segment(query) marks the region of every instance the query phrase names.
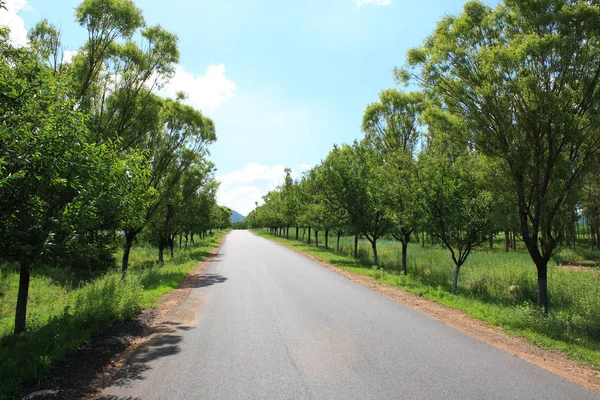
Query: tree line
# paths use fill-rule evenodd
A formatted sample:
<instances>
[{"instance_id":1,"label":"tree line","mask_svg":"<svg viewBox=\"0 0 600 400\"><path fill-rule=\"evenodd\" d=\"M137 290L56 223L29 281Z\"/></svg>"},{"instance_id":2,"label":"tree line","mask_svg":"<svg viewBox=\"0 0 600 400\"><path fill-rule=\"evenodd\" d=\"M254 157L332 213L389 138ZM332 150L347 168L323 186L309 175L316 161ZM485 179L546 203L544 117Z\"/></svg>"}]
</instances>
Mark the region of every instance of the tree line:
<instances>
[{"instance_id":1,"label":"tree line","mask_svg":"<svg viewBox=\"0 0 600 400\"><path fill-rule=\"evenodd\" d=\"M215 166L208 158L208 146L216 140L214 123L197 110L184 104L185 94L179 92L174 100L157 94L173 75L179 54L176 35L160 27L146 24L141 10L130 0L85 0L75 9L75 21L87 31L87 41L67 63L59 29L44 19L28 31L28 46L20 47L12 45L7 27L0 28L0 261L19 264L20 276L15 323L15 334L25 330L29 281L32 268L43 266L66 268L86 274L105 271L113 266L115 251L122 246L121 272L126 273L132 246L140 234L158 246L160 262L167 247L173 256L176 238L193 241L194 235L229 226L231 210L216 204Z\"/></svg>"},{"instance_id":2,"label":"tree line","mask_svg":"<svg viewBox=\"0 0 600 400\"><path fill-rule=\"evenodd\" d=\"M334 147L323 161L295 181L288 168L283 185L263 196L264 203L247 216L250 227L269 227L274 233L289 236L289 227L304 227L319 246L319 233L324 233L324 246L329 248L329 233L335 234L339 251L339 239L342 234L355 236L355 257L359 236L367 239L372 247L374 265L378 265L377 240L388 235L402 243L402 269L406 275L407 243L414 237L427 232L447 248L455 266L452 290L456 292L460 270L474 248L504 231L507 250L516 237L524 244L537 270L537 304L547 312L549 305L547 274L549 261L560 246L574 246L581 221L588 221L592 246L598 247L600 215L599 128L600 80L600 6L595 0L505 0L495 7L488 6L479 1L468 1L459 15L443 17L421 46L409 50L404 66L393 69L397 83L419 89L415 91L388 89L381 92L378 101L367 106L362 121L363 138L359 141Z\"/></svg>"}]
</instances>

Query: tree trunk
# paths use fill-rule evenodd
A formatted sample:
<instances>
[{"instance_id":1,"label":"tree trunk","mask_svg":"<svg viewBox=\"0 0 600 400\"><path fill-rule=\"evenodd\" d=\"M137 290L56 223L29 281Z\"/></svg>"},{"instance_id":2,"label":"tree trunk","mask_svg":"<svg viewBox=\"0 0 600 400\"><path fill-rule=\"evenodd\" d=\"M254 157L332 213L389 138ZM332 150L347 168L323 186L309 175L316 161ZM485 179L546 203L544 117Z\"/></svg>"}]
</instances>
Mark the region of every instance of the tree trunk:
<instances>
[{"instance_id":1,"label":"tree trunk","mask_svg":"<svg viewBox=\"0 0 600 400\"><path fill-rule=\"evenodd\" d=\"M289 239L289 224L286 228L286 239Z\"/></svg>"},{"instance_id":2,"label":"tree trunk","mask_svg":"<svg viewBox=\"0 0 600 400\"><path fill-rule=\"evenodd\" d=\"M374 266L379 266L379 260L378 256L376 243L376 239L375 239L371 242L372 246L373 254Z\"/></svg>"},{"instance_id":3,"label":"tree trunk","mask_svg":"<svg viewBox=\"0 0 600 400\"><path fill-rule=\"evenodd\" d=\"M132 249L133 242L136 236L135 230L125 230L125 242L123 255L122 260L122 265L121 272L124 277L128 268L128 263L131 247Z\"/></svg>"},{"instance_id":4,"label":"tree trunk","mask_svg":"<svg viewBox=\"0 0 600 400\"><path fill-rule=\"evenodd\" d=\"M299 237L299 230L298 226L295 227L296 231L295 236L295 240L298 241Z\"/></svg>"},{"instance_id":5,"label":"tree trunk","mask_svg":"<svg viewBox=\"0 0 600 400\"><path fill-rule=\"evenodd\" d=\"M172 259L174 256L174 236L171 236L169 239L170 255Z\"/></svg>"},{"instance_id":6,"label":"tree trunk","mask_svg":"<svg viewBox=\"0 0 600 400\"><path fill-rule=\"evenodd\" d=\"M302 241L303 241L305 240L306 228L307 227L303 227Z\"/></svg>"},{"instance_id":7,"label":"tree trunk","mask_svg":"<svg viewBox=\"0 0 600 400\"><path fill-rule=\"evenodd\" d=\"M340 242L341 232L338 232L337 234L336 251L337 252L341 251L340 250Z\"/></svg>"},{"instance_id":8,"label":"tree trunk","mask_svg":"<svg viewBox=\"0 0 600 400\"><path fill-rule=\"evenodd\" d=\"M188 245L188 235L186 232L185 237L185 246L187 249Z\"/></svg>"},{"instance_id":9,"label":"tree trunk","mask_svg":"<svg viewBox=\"0 0 600 400\"><path fill-rule=\"evenodd\" d=\"M548 294L547 279L547 261L540 260L536 265L538 273L537 301L538 307L543 308L546 313L548 312L549 308Z\"/></svg>"},{"instance_id":10,"label":"tree trunk","mask_svg":"<svg viewBox=\"0 0 600 400\"><path fill-rule=\"evenodd\" d=\"M425 246L425 232L424 231L422 232L421 233L422 238L421 245L423 249Z\"/></svg>"},{"instance_id":11,"label":"tree trunk","mask_svg":"<svg viewBox=\"0 0 600 400\"><path fill-rule=\"evenodd\" d=\"M159 242L159 264L162 265L164 264L164 242L165 241L161 240Z\"/></svg>"},{"instance_id":12,"label":"tree trunk","mask_svg":"<svg viewBox=\"0 0 600 400\"><path fill-rule=\"evenodd\" d=\"M358 235L355 235L354 242L354 258L358 258Z\"/></svg>"},{"instance_id":13,"label":"tree trunk","mask_svg":"<svg viewBox=\"0 0 600 400\"><path fill-rule=\"evenodd\" d=\"M510 239L509 238L509 231L504 231L504 238L505 252L508 252L509 250L509 243Z\"/></svg>"},{"instance_id":14,"label":"tree trunk","mask_svg":"<svg viewBox=\"0 0 600 400\"><path fill-rule=\"evenodd\" d=\"M513 250L515 251L517 250L516 245L516 236L513 230L512 236L513 246Z\"/></svg>"},{"instance_id":15,"label":"tree trunk","mask_svg":"<svg viewBox=\"0 0 600 400\"><path fill-rule=\"evenodd\" d=\"M493 245L494 235L492 234L490 234L488 238L488 241L490 249L491 250L493 249Z\"/></svg>"},{"instance_id":16,"label":"tree trunk","mask_svg":"<svg viewBox=\"0 0 600 400\"><path fill-rule=\"evenodd\" d=\"M182 242L183 234L179 234L179 249L183 248L182 247Z\"/></svg>"},{"instance_id":17,"label":"tree trunk","mask_svg":"<svg viewBox=\"0 0 600 400\"><path fill-rule=\"evenodd\" d=\"M402 246L402 255L401 253L402 261L402 270L404 275L407 275L407 247L408 243L404 241L401 242Z\"/></svg>"},{"instance_id":18,"label":"tree trunk","mask_svg":"<svg viewBox=\"0 0 600 400\"><path fill-rule=\"evenodd\" d=\"M311 228L309 225L308 230L308 240L307 242L310 246L311 240Z\"/></svg>"},{"instance_id":19,"label":"tree trunk","mask_svg":"<svg viewBox=\"0 0 600 400\"><path fill-rule=\"evenodd\" d=\"M456 293L457 289L458 280L460 269L460 265L458 264L455 265L455 270L453 282L451 291L452 293Z\"/></svg>"},{"instance_id":20,"label":"tree trunk","mask_svg":"<svg viewBox=\"0 0 600 400\"><path fill-rule=\"evenodd\" d=\"M21 262L20 267L20 274L18 294L15 317L14 333L17 334L21 333L25 331L26 323L27 307L30 277L30 268L29 263Z\"/></svg>"},{"instance_id":21,"label":"tree trunk","mask_svg":"<svg viewBox=\"0 0 600 400\"><path fill-rule=\"evenodd\" d=\"M190 235L191 243L191 245L194 245L194 235L193 231Z\"/></svg>"},{"instance_id":22,"label":"tree trunk","mask_svg":"<svg viewBox=\"0 0 600 400\"><path fill-rule=\"evenodd\" d=\"M314 231L315 235L315 244L317 248L319 247L318 238L318 231L316 230Z\"/></svg>"},{"instance_id":23,"label":"tree trunk","mask_svg":"<svg viewBox=\"0 0 600 400\"><path fill-rule=\"evenodd\" d=\"M327 228L325 231L325 247L326 249L330 248L328 246L328 241L329 231Z\"/></svg>"}]
</instances>

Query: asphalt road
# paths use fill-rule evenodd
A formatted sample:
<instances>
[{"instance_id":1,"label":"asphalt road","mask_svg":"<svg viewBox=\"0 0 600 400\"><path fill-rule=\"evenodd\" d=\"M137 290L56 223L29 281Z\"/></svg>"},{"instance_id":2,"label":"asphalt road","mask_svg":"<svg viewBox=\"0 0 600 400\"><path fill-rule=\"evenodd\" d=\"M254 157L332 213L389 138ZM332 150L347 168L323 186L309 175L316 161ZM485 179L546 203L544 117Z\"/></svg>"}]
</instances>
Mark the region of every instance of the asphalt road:
<instances>
[{"instance_id":1,"label":"asphalt road","mask_svg":"<svg viewBox=\"0 0 600 400\"><path fill-rule=\"evenodd\" d=\"M193 297L202 300L196 311L196 320L192 327L177 327L160 339L140 348L110 386L104 390L102 399L226 399L524 399L597 399L598 395L493 347L357 284L283 247L244 231L235 231L228 235L220 253L207 270L207 278L193 290Z\"/></svg>"}]
</instances>

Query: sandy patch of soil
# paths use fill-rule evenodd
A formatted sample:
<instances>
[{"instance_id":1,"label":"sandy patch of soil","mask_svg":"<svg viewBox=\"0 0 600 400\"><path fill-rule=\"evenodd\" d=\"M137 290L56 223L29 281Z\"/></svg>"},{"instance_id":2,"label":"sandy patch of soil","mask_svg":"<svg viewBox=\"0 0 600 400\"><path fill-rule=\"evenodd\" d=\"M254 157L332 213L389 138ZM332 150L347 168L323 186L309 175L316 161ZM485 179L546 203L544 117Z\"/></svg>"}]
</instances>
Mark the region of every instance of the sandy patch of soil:
<instances>
[{"instance_id":1,"label":"sandy patch of soil","mask_svg":"<svg viewBox=\"0 0 600 400\"><path fill-rule=\"evenodd\" d=\"M600 371L582 365L570 359L563 353L556 351L542 349L528 342L524 338L507 334L501 328L479 320L462 311L450 308L401 289L381 282L371 277L339 269L319 258L289 246L280 243L274 242L288 248L357 283L370 288L393 300L410 307L497 348L529 362L567 380L596 392L600 394Z\"/></svg>"}]
</instances>

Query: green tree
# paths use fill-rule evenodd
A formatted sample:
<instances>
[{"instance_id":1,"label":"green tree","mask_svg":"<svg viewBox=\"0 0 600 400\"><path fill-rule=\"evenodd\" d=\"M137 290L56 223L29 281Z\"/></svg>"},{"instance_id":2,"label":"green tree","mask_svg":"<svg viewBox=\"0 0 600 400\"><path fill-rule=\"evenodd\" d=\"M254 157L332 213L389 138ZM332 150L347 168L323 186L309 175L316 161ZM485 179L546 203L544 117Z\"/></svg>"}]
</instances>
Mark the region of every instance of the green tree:
<instances>
[{"instance_id":1,"label":"green tree","mask_svg":"<svg viewBox=\"0 0 600 400\"><path fill-rule=\"evenodd\" d=\"M377 240L391 230L392 222L388 213L390 198L389 190L385 182L385 177L379 154L369 146L355 142L352 146L346 145L334 148L323 162L323 175L325 180L331 187L329 194L331 201L335 203L347 213L348 220L354 232L364 235L371 244L373 252L373 262L375 266L379 266L379 259L377 251Z\"/></svg>"},{"instance_id":2,"label":"green tree","mask_svg":"<svg viewBox=\"0 0 600 400\"><path fill-rule=\"evenodd\" d=\"M461 115L472 134L470 140L484 153L501 160L513 183L514 195L518 207L522 239L537 269L538 281L538 306L548 310L547 265L559 242L559 216L573 206L567 202L567 195L580 181L600 151L600 132L598 128L598 107L600 99L600 32L594 28L600 24L600 6L585 0L538 0L530 1L506 0L494 9L475 1L467 2L461 15L444 17L424 45L408 52L408 69L396 71L397 77L405 81L414 78L427 90L440 96L448 107Z\"/></svg>"},{"instance_id":3,"label":"green tree","mask_svg":"<svg viewBox=\"0 0 600 400\"><path fill-rule=\"evenodd\" d=\"M420 116L424 109L424 102L423 95L417 92L403 93L394 89L387 89L380 93L379 102L372 103L366 109L363 118L362 127L366 135L367 143L375 149L379 154L387 176L383 183L389 187L391 201L388 213L393 221L390 234L402 244L401 256L402 262L401 267L405 275L407 274L407 247L416 224L416 208L413 203L404 181L411 166L417 142L420 135Z\"/></svg>"},{"instance_id":4,"label":"green tree","mask_svg":"<svg viewBox=\"0 0 600 400\"><path fill-rule=\"evenodd\" d=\"M8 44L7 31L3 30L0 42L0 162L0 215L3 221L0 227L0 240L3 258L20 263L20 278L15 320L15 333L23 332L26 326L27 304L31 268L58 257L68 249L69 241L61 240L61 233L78 229L72 223L84 219L105 202L98 191L98 187L115 186L126 179L124 165L114 157L114 149L109 144L98 144L91 140L86 123L86 115L75 108L74 100L70 100L71 81L44 64L35 49L15 49ZM125 206L120 208L124 218L135 218L136 211ZM138 172L144 175L142 164Z\"/></svg>"},{"instance_id":5,"label":"green tree","mask_svg":"<svg viewBox=\"0 0 600 400\"><path fill-rule=\"evenodd\" d=\"M421 209L432 234L438 237L450 253L455 266L455 271L451 291L456 292L460 270L473 248L486 240L490 229L490 215L492 208L492 194L484 189L484 184L479 173L483 160L481 156L469 146L465 131L460 119L439 110L428 110L429 135L427 146L419 156L413 180L409 185L414 197L414 201Z\"/></svg>"}]
</instances>

